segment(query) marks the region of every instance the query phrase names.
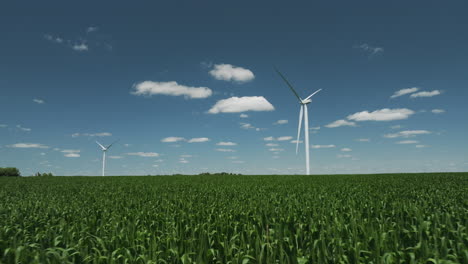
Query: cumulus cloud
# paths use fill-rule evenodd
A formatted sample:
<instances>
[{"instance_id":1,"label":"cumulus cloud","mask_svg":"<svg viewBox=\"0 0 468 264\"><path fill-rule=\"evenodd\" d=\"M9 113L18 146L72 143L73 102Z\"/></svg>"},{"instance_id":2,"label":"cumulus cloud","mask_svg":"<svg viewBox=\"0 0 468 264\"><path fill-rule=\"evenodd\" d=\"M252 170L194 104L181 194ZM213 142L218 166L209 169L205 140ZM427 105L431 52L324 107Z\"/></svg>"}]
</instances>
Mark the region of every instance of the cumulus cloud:
<instances>
[{"instance_id":1,"label":"cumulus cloud","mask_svg":"<svg viewBox=\"0 0 468 264\"><path fill-rule=\"evenodd\" d=\"M385 52L383 47L380 47L372 46L366 43L362 43L364 44L356 45L355 44L354 48L360 49L369 54L369 56L371 56Z\"/></svg>"},{"instance_id":2,"label":"cumulus cloud","mask_svg":"<svg viewBox=\"0 0 468 264\"><path fill-rule=\"evenodd\" d=\"M255 129L255 127L249 123L242 123L241 121L240 126L242 129Z\"/></svg>"},{"instance_id":3,"label":"cumulus cloud","mask_svg":"<svg viewBox=\"0 0 468 264\"><path fill-rule=\"evenodd\" d=\"M303 141L299 140L300 141L296 140L293 140L289 142L295 144L299 143L303 143Z\"/></svg>"},{"instance_id":4,"label":"cumulus cloud","mask_svg":"<svg viewBox=\"0 0 468 264\"><path fill-rule=\"evenodd\" d=\"M63 38L57 36L53 36L49 34L45 34L44 37L46 40L60 44L64 42Z\"/></svg>"},{"instance_id":5,"label":"cumulus cloud","mask_svg":"<svg viewBox=\"0 0 468 264\"><path fill-rule=\"evenodd\" d=\"M403 126L399 125L395 125L390 127L392 129L399 129Z\"/></svg>"},{"instance_id":6,"label":"cumulus cloud","mask_svg":"<svg viewBox=\"0 0 468 264\"><path fill-rule=\"evenodd\" d=\"M428 146L424 145L417 145L414 147L419 148L424 148Z\"/></svg>"},{"instance_id":7,"label":"cumulus cloud","mask_svg":"<svg viewBox=\"0 0 468 264\"><path fill-rule=\"evenodd\" d=\"M219 142L215 145L224 146L233 146L237 145L237 143L231 142Z\"/></svg>"},{"instance_id":8,"label":"cumulus cloud","mask_svg":"<svg viewBox=\"0 0 468 264\"><path fill-rule=\"evenodd\" d=\"M121 159L124 157L120 156L109 156L109 158L114 159Z\"/></svg>"},{"instance_id":9,"label":"cumulus cloud","mask_svg":"<svg viewBox=\"0 0 468 264\"><path fill-rule=\"evenodd\" d=\"M217 148L219 149L215 149L216 151L223 152L237 152L235 150L231 149Z\"/></svg>"},{"instance_id":10,"label":"cumulus cloud","mask_svg":"<svg viewBox=\"0 0 468 264\"><path fill-rule=\"evenodd\" d=\"M350 152L353 150L349 148L342 148L341 151L344 152Z\"/></svg>"},{"instance_id":11,"label":"cumulus cloud","mask_svg":"<svg viewBox=\"0 0 468 264\"><path fill-rule=\"evenodd\" d=\"M275 140L274 137L270 136L271 137L266 137L265 136L264 141L274 141Z\"/></svg>"},{"instance_id":12,"label":"cumulus cloud","mask_svg":"<svg viewBox=\"0 0 468 264\"><path fill-rule=\"evenodd\" d=\"M273 143L269 143L265 144L265 146L270 147L274 147L279 146L279 144Z\"/></svg>"},{"instance_id":13,"label":"cumulus cloud","mask_svg":"<svg viewBox=\"0 0 468 264\"><path fill-rule=\"evenodd\" d=\"M80 51L80 52L84 51L88 51L89 48L87 44L85 43L76 43L72 45L72 49L76 51Z\"/></svg>"},{"instance_id":14,"label":"cumulus cloud","mask_svg":"<svg viewBox=\"0 0 468 264\"><path fill-rule=\"evenodd\" d=\"M246 114L240 114L240 118L247 118L250 117Z\"/></svg>"},{"instance_id":15,"label":"cumulus cloud","mask_svg":"<svg viewBox=\"0 0 468 264\"><path fill-rule=\"evenodd\" d=\"M441 109L434 109L430 111L433 112L431 113L438 114L445 113L445 110Z\"/></svg>"},{"instance_id":16,"label":"cumulus cloud","mask_svg":"<svg viewBox=\"0 0 468 264\"><path fill-rule=\"evenodd\" d=\"M44 100L36 98L34 98L33 101L34 102L38 104L43 104L46 102Z\"/></svg>"},{"instance_id":17,"label":"cumulus cloud","mask_svg":"<svg viewBox=\"0 0 468 264\"><path fill-rule=\"evenodd\" d=\"M322 128L319 126L317 127L310 127L309 130L319 130Z\"/></svg>"},{"instance_id":18,"label":"cumulus cloud","mask_svg":"<svg viewBox=\"0 0 468 264\"><path fill-rule=\"evenodd\" d=\"M37 148L46 149L50 147L42 144L34 143L15 143L17 144L8 145L8 147L15 148Z\"/></svg>"},{"instance_id":19,"label":"cumulus cloud","mask_svg":"<svg viewBox=\"0 0 468 264\"><path fill-rule=\"evenodd\" d=\"M329 145L312 145L311 148L315 149L330 148L335 148L336 146L331 144Z\"/></svg>"},{"instance_id":20,"label":"cumulus cloud","mask_svg":"<svg viewBox=\"0 0 468 264\"><path fill-rule=\"evenodd\" d=\"M353 156L349 154L338 154L337 157L340 158L350 158Z\"/></svg>"},{"instance_id":21,"label":"cumulus cloud","mask_svg":"<svg viewBox=\"0 0 468 264\"><path fill-rule=\"evenodd\" d=\"M246 96L242 97L233 97L226 99L219 100L208 112L212 114L223 113L236 113L250 111L273 111L274 109L273 105L266 100L263 96Z\"/></svg>"},{"instance_id":22,"label":"cumulus cloud","mask_svg":"<svg viewBox=\"0 0 468 264\"><path fill-rule=\"evenodd\" d=\"M78 153L68 153L63 155L66 157L71 158L76 158L80 157L80 154Z\"/></svg>"},{"instance_id":23,"label":"cumulus cloud","mask_svg":"<svg viewBox=\"0 0 468 264\"><path fill-rule=\"evenodd\" d=\"M415 144L419 143L419 141L413 140L403 140L405 141L400 141L395 144Z\"/></svg>"},{"instance_id":24,"label":"cumulus cloud","mask_svg":"<svg viewBox=\"0 0 468 264\"><path fill-rule=\"evenodd\" d=\"M404 108L396 109L392 109L384 108L386 109L382 109L371 112L366 111L358 112L347 117L349 120L358 121L387 121L407 119L408 118L415 113L413 110L408 109Z\"/></svg>"},{"instance_id":25,"label":"cumulus cloud","mask_svg":"<svg viewBox=\"0 0 468 264\"><path fill-rule=\"evenodd\" d=\"M168 143L178 142L181 141L185 141L185 138L181 137L167 137L163 139L162 138L161 142Z\"/></svg>"},{"instance_id":26,"label":"cumulus cloud","mask_svg":"<svg viewBox=\"0 0 468 264\"><path fill-rule=\"evenodd\" d=\"M414 88L408 88L399 90L394 93L390 98L394 98L402 96L408 94L414 93L418 91L420 89L416 87L412 87Z\"/></svg>"},{"instance_id":27,"label":"cumulus cloud","mask_svg":"<svg viewBox=\"0 0 468 264\"><path fill-rule=\"evenodd\" d=\"M291 136L283 136L279 137L275 140L280 141L288 141L293 139L293 137Z\"/></svg>"},{"instance_id":28,"label":"cumulus cloud","mask_svg":"<svg viewBox=\"0 0 468 264\"><path fill-rule=\"evenodd\" d=\"M337 120L327 125L325 125L325 127L330 128L334 128L344 126L355 126L357 125L353 122L345 120L341 119L343 120Z\"/></svg>"},{"instance_id":29,"label":"cumulus cloud","mask_svg":"<svg viewBox=\"0 0 468 264\"><path fill-rule=\"evenodd\" d=\"M408 130L406 131L401 131L397 133L385 134L384 137L387 138L396 138L401 137L406 138L415 136L420 135L426 134L430 134L432 132L425 130Z\"/></svg>"},{"instance_id":30,"label":"cumulus cloud","mask_svg":"<svg viewBox=\"0 0 468 264\"><path fill-rule=\"evenodd\" d=\"M194 156L190 155L184 154L186 155L180 155L181 158L190 158Z\"/></svg>"},{"instance_id":31,"label":"cumulus cloud","mask_svg":"<svg viewBox=\"0 0 468 264\"><path fill-rule=\"evenodd\" d=\"M288 120L280 120L276 121L275 123L272 124L277 125L287 124L288 122Z\"/></svg>"},{"instance_id":32,"label":"cumulus cloud","mask_svg":"<svg viewBox=\"0 0 468 264\"><path fill-rule=\"evenodd\" d=\"M411 94L410 96L411 98L426 97L431 97L436 96L441 94L441 91L439 90L435 90L431 91L423 91L416 93Z\"/></svg>"},{"instance_id":33,"label":"cumulus cloud","mask_svg":"<svg viewBox=\"0 0 468 264\"><path fill-rule=\"evenodd\" d=\"M206 98L212 95L212 90L206 87L192 87L181 85L174 81L166 82L143 81L143 82L134 85L131 94L138 95L150 96L155 95L182 96L186 98L195 99Z\"/></svg>"},{"instance_id":34,"label":"cumulus cloud","mask_svg":"<svg viewBox=\"0 0 468 264\"><path fill-rule=\"evenodd\" d=\"M230 64L215 64L213 69L209 72L211 76L218 80L231 81L241 82L245 82L253 80L255 77L252 71L249 70L241 67L234 66Z\"/></svg>"},{"instance_id":35,"label":"cumulus cloud","mask_svg":"<svg viewBox=\"0 0 468 264\"><path fill-rule=\"evenodd\" d=\"M108 132L101 132L97 133L75 133L71 135L71 136L75 138L76 137L84 136L91 137L103 137L112 136L112 134Z\"/></svg>"},{"instance_id":36,"label":"cumulus cloud","mask_svg":"<svg viewBox=\"0 0 468 264\"><path fill-rule=\"evenodd\" d=\"M202 138L193 138L189 140L188 139L188 143L201 143L210 141L210 139L205 137L200 137Z\"/></svg>"},{"instance_id":37,"label":"cumulus cloud","mask_svg":"<svg viewBox=\"0 0 468 264\"><path fill-rule=\"evenodd\" d=\"M159 155L158 153L150 152L133 152L131 153L126 153L126 155L136 156L145 157L158 157Z\"/></svg>"}]
</instances>

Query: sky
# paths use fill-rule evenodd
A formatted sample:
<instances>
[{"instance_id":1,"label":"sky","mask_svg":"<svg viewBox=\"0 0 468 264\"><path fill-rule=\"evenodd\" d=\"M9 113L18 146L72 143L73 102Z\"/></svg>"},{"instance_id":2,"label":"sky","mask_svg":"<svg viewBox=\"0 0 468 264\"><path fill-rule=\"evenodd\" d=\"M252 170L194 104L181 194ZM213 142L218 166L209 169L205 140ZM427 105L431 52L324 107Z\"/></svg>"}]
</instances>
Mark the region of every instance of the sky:
<instances>
[{"instance_id":1,"label":"sky","mask_svg":"<svg viewBox=\"0 0 468 264\"><path fill-rule=\"evenodd\" d=\"M468 171L468 103L468 47L468 1L373 1L66 1L2 1L0 7L0 167L18 167L24 176L39 172L51 172L56 175L101 175L102 152L95 141L108 145L118 140L107 152L106 175L130 175L197 174L203 172L227 172L247 174L305 174L304 145L300 144L297 156L295 150L300 104L275 71L275 66L284 74L303 98L320 88L309 107L311 174Z\"/></svg>"}]
</instances>

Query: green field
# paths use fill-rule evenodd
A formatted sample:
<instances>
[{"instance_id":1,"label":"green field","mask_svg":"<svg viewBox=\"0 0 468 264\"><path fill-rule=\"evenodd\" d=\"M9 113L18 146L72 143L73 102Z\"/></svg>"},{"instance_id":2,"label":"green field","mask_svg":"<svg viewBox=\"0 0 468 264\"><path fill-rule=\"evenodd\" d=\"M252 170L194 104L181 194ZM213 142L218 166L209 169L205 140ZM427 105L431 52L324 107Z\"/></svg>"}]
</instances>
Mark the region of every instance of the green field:
<instances>
[{"instance_id":1,"label":"green field","mask_svg":"<svg viewBox=\"0 0 468 264\"><path fill-rule=\"evenodd\" d=\"M0 178L0 263L468 263L468 173L430 174L346 175L314 176L176 176L154 177L54 177Z\"/></svg>"}]
</instances>

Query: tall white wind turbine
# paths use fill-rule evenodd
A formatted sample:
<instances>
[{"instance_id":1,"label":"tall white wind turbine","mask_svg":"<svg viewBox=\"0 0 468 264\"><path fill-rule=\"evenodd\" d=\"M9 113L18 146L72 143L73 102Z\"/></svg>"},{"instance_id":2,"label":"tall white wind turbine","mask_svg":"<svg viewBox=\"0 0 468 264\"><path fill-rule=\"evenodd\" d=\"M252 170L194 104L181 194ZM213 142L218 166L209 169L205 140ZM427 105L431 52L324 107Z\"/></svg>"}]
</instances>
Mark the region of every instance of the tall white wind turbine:
<instances>
[{"instance_id":1,"label":"tall white wind turbine","mask_svg":"<svg viewBox=\"0 0 468 264\"><path fill-rule=\"evenodd\" d=\"M105 171L106 157L106 153L109 148L115 143L118 141L115 141L111 144L106 147L101 144L97 141L96 142L101 148L103 152L102 167L102 176L105 176Z\"/></svg>"},{"instance_id":2,"label":"tall white wind turbine","mask_svg":"<svg viewBox=\"0 0 468 264\"><path fill-rule=\"evenodd\" d=\"M310 175L309 152L309 132L308 115L308 111L307 104L312 103L312 97L317 93L323 89L319 89L304 99L301 99L297 92L296 92L292 86L284 76L284 75L276 69L276 71L281 77L292 91L299 101L300 105L299 120L297 136L296 149L296 155L298 152L298 148L300 136L300 132L302 123L302 119L304 119L305 146L306 162L306 175Z\"/></svg>"}]
</instances>

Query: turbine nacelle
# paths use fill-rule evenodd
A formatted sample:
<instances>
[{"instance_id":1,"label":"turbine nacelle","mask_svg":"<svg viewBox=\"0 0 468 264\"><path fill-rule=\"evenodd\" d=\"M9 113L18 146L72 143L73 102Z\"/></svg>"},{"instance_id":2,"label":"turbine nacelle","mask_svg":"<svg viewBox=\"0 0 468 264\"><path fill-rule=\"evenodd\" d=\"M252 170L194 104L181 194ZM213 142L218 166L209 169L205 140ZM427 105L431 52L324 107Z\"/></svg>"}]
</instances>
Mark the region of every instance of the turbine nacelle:
<instances>
[{"instance_id":1,"label":"turbine nacelle","mask_svg":"<svg viewBox=\"0 0 468 264\"><path fill-rule=\"evenodd\" d=\"M303 99L305 100L301 100L300 103L301 104L303 105L311 103L313 101L310 99Z\"/></svg>"}]
</instances>

